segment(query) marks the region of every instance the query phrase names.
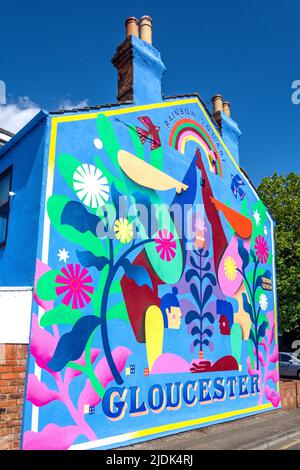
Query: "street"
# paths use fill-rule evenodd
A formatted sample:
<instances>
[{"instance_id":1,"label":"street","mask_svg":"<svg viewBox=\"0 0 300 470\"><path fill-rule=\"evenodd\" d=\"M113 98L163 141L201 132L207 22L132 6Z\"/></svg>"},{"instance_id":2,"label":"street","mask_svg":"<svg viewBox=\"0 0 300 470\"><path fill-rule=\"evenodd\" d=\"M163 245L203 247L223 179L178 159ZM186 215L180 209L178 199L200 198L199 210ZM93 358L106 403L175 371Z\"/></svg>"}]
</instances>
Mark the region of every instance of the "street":
<instances>
[{"instance_id":1,"label":"street","mask_svg":"<svg viewBox=\"0 0 300 470\"><path fill-rule=\"evenodd\" d=\"M259 414L253 416L199 429L176 434L169 436L125 447L121 449L130 451L135 450L208 450L300 450L300 409L298 409L272 411Z\"/></svg>"}]
</instances>

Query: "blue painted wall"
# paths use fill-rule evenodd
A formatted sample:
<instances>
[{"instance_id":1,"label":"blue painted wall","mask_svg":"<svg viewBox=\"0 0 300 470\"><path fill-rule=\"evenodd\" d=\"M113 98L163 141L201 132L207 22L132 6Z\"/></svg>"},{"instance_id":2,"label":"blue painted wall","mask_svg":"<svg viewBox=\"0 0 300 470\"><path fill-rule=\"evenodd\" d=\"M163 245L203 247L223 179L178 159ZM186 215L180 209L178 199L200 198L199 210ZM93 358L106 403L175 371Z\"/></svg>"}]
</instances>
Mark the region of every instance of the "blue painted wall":
<instances>
[{"instance_id":1,"label":"blue painted wall","mask_svg":"<svg viewBox=\"0 0 300 470\"><path fill-rule=\"evenodd\" d=\"M7 242L6 246L0 249L0 286L33 286L38 235L43 167L44 161L46 120L45 118L19 140L0 157L0 173L12 165L12 191L16 193L11 199Z\"/></svg>"},{"instance_id":2,"label":"blue painted wall","mask_svg":"<svg viewBox=\"0 0 300 470\"><path fill-rule=\"evenodd\" d=\"M145 104L158 102L162 100L161 80L166 69L161 59L161 56L158 50L151 45L141 40L135 36L131 37L133 52L133 76L134 100L136 104Z\"/></svg>"}]
</instances>

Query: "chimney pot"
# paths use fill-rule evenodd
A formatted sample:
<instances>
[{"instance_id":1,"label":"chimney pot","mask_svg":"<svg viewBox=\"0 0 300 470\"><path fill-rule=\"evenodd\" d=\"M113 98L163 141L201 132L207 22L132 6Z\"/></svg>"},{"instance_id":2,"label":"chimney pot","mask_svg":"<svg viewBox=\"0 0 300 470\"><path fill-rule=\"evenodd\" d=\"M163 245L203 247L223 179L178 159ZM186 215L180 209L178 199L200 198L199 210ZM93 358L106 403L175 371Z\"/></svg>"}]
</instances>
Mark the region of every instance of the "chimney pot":
<instances>
[{"instance_id":1,"label":"chimney pot","mask_svg":"<svg viewBox=\"0 0 300 470\"><path fill-rule=\"evenodd\" d=\"M140 39L152 45L152 18L149 16L142 16L140 20Z\"/></svg>"},{"instance_id":2,"label":"chimney pot","mask_svg":"<svg viewBox=\"0 0 300 470\"><path fill-rule=\"evenodd\" d=\"M229 118L231 114L231 107L230 102L226 101L224 101L223 104L223 110L224 114L226 114Z\"/></svg>"},{"instance_id":3,"label":"chimney pot","mask_svg":"<svg viewBox=\"0 0 300 470\"><path fill-rule=\"evenodd\" d=\"M214 115L219 112L223 111L223 97L219 94L212 96L213 112Z\"/></svg>"},{"instance_id":4,"label":"chimney pot","mask_svg":"<svg viewBox=\"0 0 300 470\"><path fill-rule=\"evenodd\" d=\"M132 35L139 37L139 26L138 19L134 17L128 17L125 22L126 34L126 38Z\"/></svg>"}]
</instances>

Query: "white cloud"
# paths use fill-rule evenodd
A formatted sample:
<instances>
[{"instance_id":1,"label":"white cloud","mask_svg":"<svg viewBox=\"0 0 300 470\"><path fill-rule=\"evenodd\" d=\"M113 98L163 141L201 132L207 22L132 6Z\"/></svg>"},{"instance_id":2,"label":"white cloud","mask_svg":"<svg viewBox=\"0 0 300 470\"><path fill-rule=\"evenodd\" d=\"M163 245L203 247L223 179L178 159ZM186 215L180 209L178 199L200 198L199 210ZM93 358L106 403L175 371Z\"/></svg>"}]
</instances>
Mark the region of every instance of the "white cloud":
<instances>
[{"instance_id":1,"label":"white cloud","mask_svg":"<svg viewBox=\"0 0 300 470\"><path fill-rule=\"evenodd\" d=\"M60 102L59 109L70 110L74 108L80 108L84 107L89 106L89 102L87 98L86 98L77 103L72 102L70 99L64 99Z\"/></svg>"},{"instance_id":2,"label":"white cloud","mask_svg":"<svg viewBox=\"0 0 300 470\"><path fill-rule=\"evenodd\" d=\"M4 106L0 105L0 127L9 131L16 133L22 128L40 111L40 107L29 98L30 97L24 96L26 97L19 97L15 103L11 103ZM69 110L75 108L81 108L89 105L88 99L84 99L77 103L72 102L70 99L62 99L57 109L62 109Z\"/></svg>"},{"instance_id":3,"label":"white cloud","mask_svg":"<svg viewBox=\"0 0 300 470\"><path fill-rule=\"evenodd\" d=\"M29 122L40 110L39 106L32 102L29 98L25 96L26 97L19 97L15 103L9 104L5 106L0 106L0 127L12 132L15 133L17 132Z\"/></svg>"}]
</instances>

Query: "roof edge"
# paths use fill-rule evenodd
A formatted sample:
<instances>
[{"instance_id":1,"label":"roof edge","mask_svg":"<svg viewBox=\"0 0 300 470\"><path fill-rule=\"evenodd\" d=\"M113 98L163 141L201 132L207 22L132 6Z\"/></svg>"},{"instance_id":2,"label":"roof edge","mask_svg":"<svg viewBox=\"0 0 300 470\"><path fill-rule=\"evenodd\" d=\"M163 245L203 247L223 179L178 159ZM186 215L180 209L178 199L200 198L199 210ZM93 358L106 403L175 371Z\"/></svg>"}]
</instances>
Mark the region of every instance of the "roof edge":
<instances>
[{"instance_id":1,"label":"roof edge","mask_svg":"<svg viewBox=\"0 0 300 470\"><path fill-rule=\"evenodd\" d=\"M13 147L27 134L37 125L44 119L48 116L48 114L42 110L41 110L18 132L2 147L0 149L0 159Z\"/></svg>"}]
</instances>

